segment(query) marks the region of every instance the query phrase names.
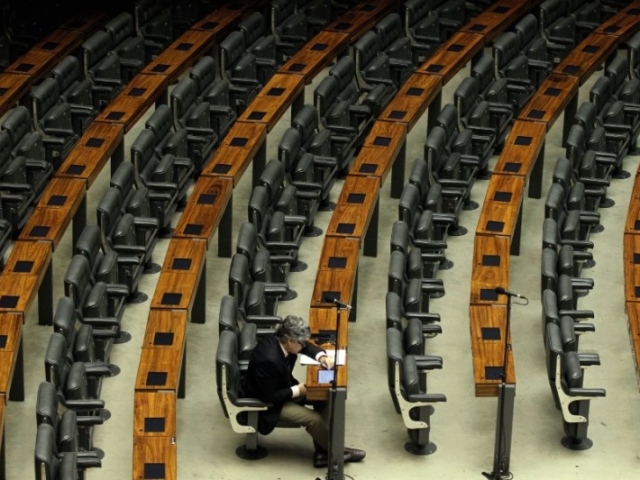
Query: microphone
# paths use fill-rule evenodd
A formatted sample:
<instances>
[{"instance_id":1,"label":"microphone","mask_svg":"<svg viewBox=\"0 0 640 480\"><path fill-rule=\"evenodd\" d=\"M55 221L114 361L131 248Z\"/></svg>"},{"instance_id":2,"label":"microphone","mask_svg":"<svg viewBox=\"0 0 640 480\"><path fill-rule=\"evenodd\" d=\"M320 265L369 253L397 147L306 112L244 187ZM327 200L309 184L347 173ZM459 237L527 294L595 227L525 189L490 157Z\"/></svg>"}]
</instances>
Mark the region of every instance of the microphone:
<instances>
[{"instance_id":1,"label":"microphone","mask_svg":"<svg viewBox=\"0 0 640 480\"><path fill-rule=\"evenodd\" d=\"M328 303L332 303L344 309L351 310L353 307L350 305L340 301L335 297L330 295L325 295L323 299L323 301Z\"/></svg>"},{"instance_id":2,"label":"microphone","mask_svg":"<svg viewBox=\"0 0 640 480\"><path fill-rule=\"evenodd\" d=\"M495 292L499 294L503 294L507 296L520 298L525 299L527 298L517 293L506 290L502 287L495 287Z\"/></svg>"}]
</instances>

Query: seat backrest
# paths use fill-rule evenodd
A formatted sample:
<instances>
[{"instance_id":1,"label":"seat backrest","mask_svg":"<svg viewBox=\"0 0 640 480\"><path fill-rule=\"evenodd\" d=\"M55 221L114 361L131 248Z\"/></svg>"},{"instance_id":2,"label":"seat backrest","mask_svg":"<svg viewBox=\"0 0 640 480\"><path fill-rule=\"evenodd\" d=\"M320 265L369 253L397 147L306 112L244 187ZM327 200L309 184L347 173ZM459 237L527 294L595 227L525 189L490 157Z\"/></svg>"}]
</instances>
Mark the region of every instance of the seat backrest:
<instances>
[{"instance_id":1,"label":"seat backrest","mask_svg":"<svg viewBox=\"0 0 640 480\"><path fill-rule=\"evenodd\" d=\"M403 3L402 7L404 14L403 16L406 28L409 29L421 20L430 14L432 7L431 2L426 0L408 0Z\"/></svg>"},{"instance_id":2,"label":"seat backrest","mask_svg":"<svg viewBox=\"0 0 640 480\"><path fill-rule=\"evenodd\" d=\"M153 161L156 144L155 135L151 129L143 129L133 143L131 147L131 160L134 166L134 175L138 176L144 179L150 179L154 163ZM138 187L142 184L138 183Z\"/></svg>"},{"instance_id":3,"label":"seat backrest","mask_svg":"<svg viewBox=\"0 0 640 480\"><path fill-rule=\"evenodd\" d=\"M108 32L111 37L112 47L115 48L127 39L136 35L133 15L127 12L123 12L118 15L106 23L104 27L105 31Z\"/></svg>"},{"instance_id":4,"label":"seat backrest","mask_svg":"<svg viewBox=\"0 0 640 480\"><path fill-rule=\"evenodd\" d=\"M219 333L225 330L233 331L237 336L241 330L238 324L238 319L239 313L236 298L231 295L223 295L220 302L220 307L218 321Z\"/></svg>"},{"instance_id":5,"label":"seat backrest","mask_svg":"<svg viewBox=\"0 0 640 480\"><path fill-rule=\"evenodd\" d=\"M127 210L131 201L136 194L137 190L135 187L135 165L131 162L122 162L111 176L110 187L114 187L121 191L123 198L123 207Z\"/></svg>"},{"instance_id":6,"label":"seat backrest","mask_svg":"<svg viewBox=\"0 0 640 480\"><path fill-rule=\"evenodd\" d=\"M612 80L612 92L613 94L617 93L629 76L629 64L627 58L622 56L614 56L614 57L609 64L605 66L605 75Z\"/></svg>"},{"instance_id":7,"label":"seat backrest","mask_svg":"<svg viewBox=\"0 0 640 480\"><path fill-rule=\"evenodd\" d=\"M491 55L481 55L479 59L471 66L471 76L476 80L478 85L477 87L480 94L482 94L488 88L490 84L494 82L496 77L496 63L494 59Z\"/></svg>"},{"instance_id":8,"label":"seat backrest","mask_svg":"<svg viewBox=\"0 0 640 480\"><path fill-rule=\"evenodd\" d=\"M75 342L77 312L73 300L67 296L61 296L58 300L53 320L54 332L57 332L63 335L70 346Z\"/></svg>"},{"instance_id":9,"label":"seat backrest","mask_svg":"<svg viewBox=\"0 0 640 480\"><path fill-rule=\"evenodd\" d=\"M318 118L317 111L313 105L305 104L291 120L291 126L297 129L300 134L303 147L307 145L313 135L314 135L318 128Z\"/></svg>"},{"instance_id":10,"label":"seat backrest","mask_svg":"<svg viewBox=\"0 0 640 480\"><path fill-rule=\"evenodd\" d=\"M278 30L278 26L295 13L296 7L294 0L271 0L271 20L272 34L277 35Z\"/></svg>"},{"instance_id":11,"label":"seat backrest","mask_svg":"<svg viewBox=\"0 0 640 480\"><path fill-rule=\"evenodd\" d=\"M337 78L340 90L343 90L352 83L355 76L355 60L351 55L343 57L339 60L336 63L329 71L329 76Z\"/></svg>"},{"instance_id":12,"label":"seat backrest","mask_svg":"<svg viewBox=\"0 0 640 480\"><path fill-rule=\"evenodd\" d=\"M64 93L76 82L82 79L82 72L80 62L77 57L70 55L60 61L51 71L51 75L58 83L60 88L60 92Z\"/></svg>"},{"instance_id":13,"label":"seat backrest","mask_svg":"<svg viewBox=\"0 0 640 480\"><path fill-rule=\"evenodd\" d=\"M504 32L494 40L492 48L495 65L497 72L502 72L503 68L513 59L520 54L520 41L518 35L514 32Z\"/></svg>"},{"instance_id":14,"label":"seat backrest","mask_svg":"<svg viewBox=\"0 0 640 480\"><path fill-rule=\"evenodd\" d=\"M145 128L151 130L155 137L156 143L161 142L166 137L172 133L173 122L171 108L167 105L158 105L152 114L145 123Z\"/></svg>"},{"instance_id":15,"label":"seat backrest","mask_svg":"<svg viewBox=\"0 0 640 480\"><path fill-rule=\"evenodd\" d=\"M566 8L564 0L546 0L540 4L540 26L542 30L548 29L552 23L565 15Z\"/></svg>"},{"instance_id":16,"label":"seat backrest","mask_svg":"<svg viewBox=\"0 0 640 480\"><path fill-rule=\"evenodd\" d=\"M31 92L33 117L39 121L46 115L48 111L61 101L60 96L60 88L58 82L52 78L46 78L38 85L32 88Z\"/></svg>"},{"instance_id":17,"label":"seat backrest","mask_svg":"<svg viewBox=\"0 0 640 480\"><path fill-rule=\"evenodd\" d=\"M374 31L369 31L357 40L353 47L354 51L355 61L356 73L362 73L370 62L376 58L380 50L380 40Z\"/></svg>"},{"instance_id":18,"label":"seat backrest","mask_svg":"<svg viewBox=\"0 0 640 480\"><path fill-rule=\"evenodd\" d=\"M2 130L0 133L0 175L4 173L5 169L10 161L12 152L12 144L11 139L7 131Z\"/></svg>"},{"instance_id":19,"label":"seat backrest","mask_svg":"<svg viewBox=\"0 0 640 480\"><path fill-rule=\"evenodd\" d=\"M286 171L290 171L300 155L302 143L300 132L295 128L289 127L283 135L278 146L278 158L284 165Z\"/></svg>"},{"instance_id":20,"label":"seat backrest","mask_svg":"<svg viewBox=\"0 0 640 480\"><path fill-rule=\"evenodd\" d=\"M407 183L403 189L398 205L398 219L404 221L409 227L411 230L415 225L418 217L420 213L419 209L420 205L420 192L417 186L411 183Z\"/></svg>"},{"instance_id":21,"label":"seat backrest","mask_svg":"<svg viewBox=\"0 0 640 480\"><path fill-rule=\"evenodd\" d=\"M163 9L162 3L154 0L136 0L134 10L135 24L136 32L140 34L143 26L154 18L160 15Z\"/></svg>"},{"instance_id":22,"label":"seat backrest","mask_svg":"<svg viewBox=\"0 0 640 480\"><path fill-rule=\"evenodd\" d=\"M380 48L384 49L391 45L394 41L403 36L403 30L401 18L398 13L391 13L385 17L375 25L374 29L377 33L380 40Z\"/></svg>"},{"instance_id":23,"label":"seat backrest","mask_svg":"<svg viewBox=\"0 0 640 480\"><path fill-rule=\"evenodd\" d=\"M112 46L112 42L110 34L105 31L97 31L82 44L83 58L83 64L85 75L85 77L89 78L89 70L101 61L109 52Z\"/></svg>"},{"instance_id":24,"label":"seat backrest","mask_svg":"<svg viewBox=\"0 0 640 480\"><path fill-rule=\"evenodd\" d=\"M71 400L85 400L90 398L86 373L86 368L84 362L74 362L69 370L64 391L66 399Z\"/></svg>"},{"instance_id":25,"label":"seat backrest","mask_svg":"<svg viewBox=\"0 0 640 480\"><path fill-rule=\"evenodd\" d=\"M236 252L241 254L247 257L249 264L252 264L257 250L258 248L256 227L250 222L243 222L240 227L236 244Z\"/></svg>"},{"instance_id":26,"label":"seat backrest","mask_svg":"<svg viewBox=\"0 0 640 480\"><path fill-rule=\"evenodd\" d=\"M217 77L217 67L213 57L205 55L189 70L189 76L194 82L196 87L196 91L199 96L211 85L214 83Z\"/></svg>"},{"instance_id":27,"label":"seat backrest","mask_svg":"<svg viewBox=\"0 0 640 480\"><path fill-rule=\"evenodd\" d=\"M459 127L462 128L462 120L466 118L478 101L478 81L473 77L465 77L459 84L454 93L454 101L458 114Z\"/></svg>"},{"instance_id":28,"label":"seat backrest","mask_svg":"<svg viewBox=\"0 0 640 480\"><path fill-rule=\"evenodd\" d=\"M522 51L526 51L530 43L539 35L538 22L536 16L530 13L526 15L514 25L513 29L519 38L520 48Z\"/></svg>"},{"instance_id":29,"label":"seat backrest","mask_svg":"<svg viewBox=\"0 0 640 480\"><path fill-rule=\"evenodd\" d=\"M101 236L103 243L103 247L109 245L109 238L121 215L122 201L122 196L119 190L113 187L109 187L102 196L97 207L97 222L101 231Z\"/></svg>"},{"instance_id":30,"label":"seat backrest","mask_svg":"<svg viewBox=\"0 0 640 480\"><path fill-rule=\"evenodd\" d=\"M186 128L186 121L193 107L196 107L197 94L195 82L189 78L183 78L174 88L171 93L171 108L173 112L174 118L173 122L176 129L181 128Z\"/></svg>"},{"instance_id":31,"label":"seat backrest","mask_svg":"<svg viewBox=\"0 0 640 480\"><path fill-rule=\"evenodd\" d=\"M321 117L325 117L338 98L340 91L339 81L336 78L329 75L324 78L321 82L314 90L314 105L318 113Z\"/></svg>"},{"instance_id":32,"label":"seat backrest","mask_svg":"<svg viewBox=\"0 0 640 480\"><path fill-rule=\"evenodd\" d=\"M238 31L234 31L227 36L219 45L220 51L220 64L221 68L225 74L229 74L233 67L235 65L245 52L245 46L244 37L242 33Z\"/></svg>"},{"instance_id":33,"label":"seat backrest","mask_svg":"<svg viewBox=\"0 0 640 480\"><path fill-rule=\"evenodd\" d=\"M40 423L37 428L34 457L35 469L35 476L36 480L60 480L61 461L58 455L56 433L55 428L51 425L44 423ZM62 456L63 462L66 455Z\"/></svg>"},{"instance_id":34,"label":"seat backrest","mask_svg":"<svg viewBox=\"0 0 640 480\"><path fill-rule=\"evenodd\" d=\"M259 12L253 12L242 20L238 25L238 29L244 36L246 46L251 46L256 40L265 35L265 28L266 22L263 15Z\"/></svg>"},{"instance_id":35,"label":"seat backrest","mask_svg":"<svg viewBox=\"0 0 640 480\"><path fill-rule=\"evenodd\" d=\"M220 331L216 357L216 381L219 398L225 414L225 416L229 417L228 410L232 405L227 406L227 402L235 403L240 396L240 378L238 354L238 346L236 334L229 330Z\"/></svg>"},{"instance_id":36,"label":"seat backrest","mask_svg":"<svg viewBox=\"0 0 640 480\"><path fill-rule=\"evenodd\" d=\"M77 254L72 257L64 277L64 287L65 295L71 298L77 307L83 306L93 284L92 280L91 269L88 260L83 255Z\"/></svg>"},{"instance_id":37,"label":"seat backrest","mask_svg":"<svg viewBox=\"0 0 640 480\"><path fill-rule=\"evenodd\" d=\"M61 333L54 332L50 335L45 354L45 377L46 381L52 383L58 390L62 390L66 382L68 374L67 356L68 346L66 339Z\"/></svg>"},{"instance_id":38,"label":"seat backrest","mask_svg":"<svg viewBox=\"0 0 640 480\"><path fill-rule=\"evenodd\" d=\"M17 147L21 140L33 130L33 127L30 115L28 109L24 106L19 106L12 109L8 112L2 125L2 130L7 132L10 138L13 148Z\"/></svg>"},{"instance_id":39,"label":"seat backrest","mask_svg":"<svg viewBox=\"0 0 640 480\"><path fill-rule=\"evenodd\" d=\"M239 305L243 307L247 295L252 283L250 272L249 262L246 256L242 254L236 253L232 257L228 278L228 294L234 297Z\"/></svg>"},{"instance_id":40,"label":"seat backrest","mask_svg":"<svg viewBox=\"0 0 640 480\"><path fill-rule=\"evenodd\" d=\"M275 203L284 189L285 172L283 163L276 159L271 159L265 166L265 167L259 178L259 183L267 188L269 199L269 204L275 207Z\"/></svg>"},{"instance_id":41,"label":"seat backrest","mask_svg":"<svg viewBox=\"0 0 640 480\"><path fill-rule=\"evenodd\" d=\"M251 223L254 224L259 235L265 235L268 224L268 221L270 217L270 213L268 210L268 192L265 186L260 185L256 185L253 189L250 197L248 209L248 218Z\"/></svg>"}]
</instances>

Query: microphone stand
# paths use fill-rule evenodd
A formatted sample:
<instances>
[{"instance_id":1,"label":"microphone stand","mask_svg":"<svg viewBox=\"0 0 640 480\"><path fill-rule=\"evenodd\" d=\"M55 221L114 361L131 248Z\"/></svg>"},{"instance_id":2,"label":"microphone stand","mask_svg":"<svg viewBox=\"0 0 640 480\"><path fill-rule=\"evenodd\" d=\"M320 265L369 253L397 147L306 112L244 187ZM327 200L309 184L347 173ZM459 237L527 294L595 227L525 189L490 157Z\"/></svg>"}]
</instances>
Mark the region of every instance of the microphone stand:
<instances>
[{"instance_id":1,"label":"microphone stand","mask_svg":"<svg viewBox=\"0 0 640 480\"><path fill-rule=\"evenodd\" d=\"M524 299L527 303L517 303L521 305L528 305L528 300L526 297L512 294L502 289L496 289L497 294L503 294L507 296L507 312L505 329L504 344L503 369L501 376L500 391L498 407L498 416L496 426L496 436L494 450L493 472L482 472L483 476L490 480L508 480L513 478L513 474L509 470L511 442L511 434L513 423L513 418L515 391L515 385L508 386L507 381L507 377L509 354L511 350L511 344L509 343L511 310L511 300L512 296L517 296ZM507 411L507 404L508 402L509 416L510 419L507 426L505 419Z\"/></svg>"}]
</instances>

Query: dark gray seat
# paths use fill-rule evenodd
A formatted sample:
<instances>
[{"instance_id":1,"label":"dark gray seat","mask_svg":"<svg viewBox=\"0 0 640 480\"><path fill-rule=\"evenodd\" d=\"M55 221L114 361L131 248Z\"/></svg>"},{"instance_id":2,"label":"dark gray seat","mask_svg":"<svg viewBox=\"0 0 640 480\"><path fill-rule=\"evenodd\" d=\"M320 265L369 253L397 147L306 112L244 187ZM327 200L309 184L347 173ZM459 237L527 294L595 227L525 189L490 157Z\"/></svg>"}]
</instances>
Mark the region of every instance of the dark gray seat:
<instances>
[{"instance_id":1,"label":"dark gray seat","mask_svg":"<svg viewBox=\"0 0 640 480\"><path fill-rule=\"evenodd\" d=\"M274 75L281 64L281 59L278 55L275 36L267 31L265 17L259 12L253 12L242 20L238 25L238 30L243 34L247 52L255 55L258 80L264 85Z\"/></svg>"},{"instance_id":2,"label":"dark gray seat","mask_svg":"<svg viewBox=\"0 0 640 480\"><path fill-rule=\"evenodd\" d=\"M505 78L507 82L507 96L509 103L513 105L515 116L529 102L536 90L536 86L532 78L529 77L529 60L527 55L521 52L520 44L520 40L516 32L505 32L495 39L492 46L493 55L496 69L496 75L501 78Z\"/></svg>"},{"instance_id":3,"label":"dark gray seat","mask_svg":"<svg viewBox=\"0 0 640 480\"><path fill-rule=\"evenodd\" d=\"M172 43L174 39L173 24L171 18L170 11L163 3L152 0L136 0L134 10L136 33L144 37L145 63L149 63Z\"/></svg>"},{"instance_id":4,"label":"dark gray seat","mask_svg":"<svg viewBox=\"0 0 640 480\"><path fill-rule=\"evenodd\" d=\"M235 298L230 295L223 295L220 301L219 322L218 321L219 334L227 330L233 332L236 336L238 344L238 355L240 368L244 370L248 365L251 354L257 343L257 337L258 331L257 324L252 322L245 322L242 318Z\"/></svg>"},{"instance_id":5,"label":"dark gray seat","mask_svg":"<svg viewBox=\"0 0 640 480\"><path fill-rule=\"evenodd\" d=\"M62 100L67 102L70 106L71 117L74 131L80 135L82 135L88 126L99 113L94 104L93 94L91 81L83 76L82 69L80 62L75 56L69 55L59 62L51 71L51 75L58 83L60 90L60 96Z\"/></svg>"},{"instance_id":6,"label":"dark gray seat","mask_svg":"<svg viewBox=\"0 0 640 480\"><path fill-rule=\"evenodd\" d=\"M4 239L0 243L6 247L5 237L8 233L9 239L13 236L17 236L34 208L35 200L35 192L33 187L29 182L27 174L27 162L23 156L13 157L10 135L5 131L0 131L0 194L2 214L0 222L1 238Z\"/></svg>"},{"instance_id":7,"label":"dark gray seat","mask_svg":"<svg viewBox=\"0 0 640 480\"><path fill-rule=\"evenodd\" d=\"M93 95L94 107L99 110L103 110L120 91L123 90L126 84L121 77L121 63L119 55L115 54L110 54L112 43L110 35L105 31L98 31L89 37L82 45L83 66L85 77L91 81Z\"/></svg>"},{"instance_id":8,"label":"dark gray seat","mask_svg":"<svg viewBox=\"0 0 640 480\"><path fill-rule=\"evenodd\" d=\"M540 4L539 16L541 33L547 44L547 48L554 57L554 64L563 59L574 48L577 43L576 18L570 15L569 6L569 2L562 0L546 0Z\"/></svg>"},{"instance_id":9,"label":"dark gray seat","mask_svg":"<svg viewBox=\"0 0 640 480\"><path fill-rule=\"evenodd\" d=\"M245 110L247 105L252 101L263 86L259 79L257 68L257 60L254 54L245 52L246 45L243 34L239 31L235 31L230 34L219 44L220 58L220 71L223 79L227 80L230 84L230 97L232 105L236 110L238 116Z\"/></svg>"},{"instance_id":10,"label":"dark gray seat","mask_svg":"<svg viewBox=\"0 0 640 480\"><path fill-rule=\"evenodd\" d=\"M120 77L124 84L129 83L144 67L146 63L145 56L145 41L144 37L136 32L133 15L128 12L123 12L118 15L107 22L104 26L104 30L110 35L111 41L111 51L119 56L120 62Z\"/></svg>"},{"instance_id":11,"label":"dark gray seat","mask_svg":"<svg viewBox=\"0 0 640 480\"><path fill-rule=\"evenodd\" d=\"M432 2L429 0L406 0L402 6L406 35L411 41L411 47L419 62L423 62L432 55L435 50L442 44L442 40L439 28L438 14L432 8Z\"/></svg>"},{"instance_id":12,"label":"dark gray seat","mask_svg":"<svg viewBox=\"0 0 640 480\"><path fill-rule=\"evenodd\" d=\"M537 89L545 78L549 75L553 68L553 61L548 52L545 39L541 36L537 17L532 14L527 14L513 26L513 31L518 35L520 46L520 51L528 57L529 77Z\"/></svg>"},{"instance_id":13,"label":"dark gray seat","mask_svg":"<svg viewBox=\"0 0 640 480\"><path fill-rule=\"evenodd\" d=\"M282 64L289 58L293 56L311 37L306 16L303 11L296 11L296 0L271 0L271 33L275 36L279 59L280 57Z\"/></svg>"},{"instance_id":14,"label":"dark gray seat","mask_svg":"<svg viewBox=\"0 0 640 480\"><path fill-rule=\"evenodd\" d=\"M91 467L101 467L101 462L96 456L95 459L81 459L78 452L59 452L57 439L58 433L55 428L51 425L43 423L38 426L36 436L34 456L35 474L36 480L75 480L84 478L84 469Z\"/></svg>"}]
</instances>

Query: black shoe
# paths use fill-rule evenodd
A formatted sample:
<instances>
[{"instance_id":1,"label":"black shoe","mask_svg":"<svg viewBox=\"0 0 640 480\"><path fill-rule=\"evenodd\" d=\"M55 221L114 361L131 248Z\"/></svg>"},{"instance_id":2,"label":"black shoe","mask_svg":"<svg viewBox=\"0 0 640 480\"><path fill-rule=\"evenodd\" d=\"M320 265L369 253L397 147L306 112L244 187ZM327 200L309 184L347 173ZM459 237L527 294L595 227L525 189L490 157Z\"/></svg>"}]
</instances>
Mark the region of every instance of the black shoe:
<instances>
[{"instance_id":1,"label":"black shoe","mask_svg":"<svg viewBox=\"0 0 640 480\"><path fill-rule=\"evenodd\" d=\"M345 448L345 462L359 462L365 458L366 454L367 453L363 450L352 448Z\"/></svg>"},{"instance_id":2,"label":"black shoe","mask_svg":"<svg viewBox=\"0 0 640 480\"><path fill-rule=\"evenodd\" d=\"M315 450L313 457L313 466L316 468L323 468L328 466L328 454L320 451Z\"/></svg>"}]
</instances>

